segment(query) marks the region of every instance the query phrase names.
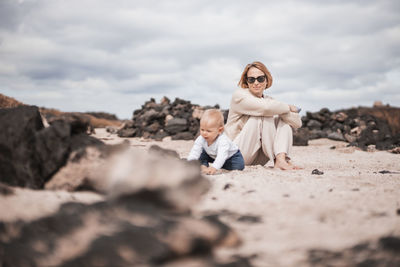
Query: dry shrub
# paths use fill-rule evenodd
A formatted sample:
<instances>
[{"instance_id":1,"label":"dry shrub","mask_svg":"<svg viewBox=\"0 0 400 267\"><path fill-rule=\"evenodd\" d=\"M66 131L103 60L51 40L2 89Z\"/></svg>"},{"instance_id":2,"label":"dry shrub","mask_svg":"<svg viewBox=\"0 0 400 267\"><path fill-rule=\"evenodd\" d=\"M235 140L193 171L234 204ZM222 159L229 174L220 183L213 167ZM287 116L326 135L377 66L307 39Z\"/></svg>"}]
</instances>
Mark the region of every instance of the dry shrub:
<instances>
[{"instance_id":1,"label":"dry shrub","mask_svg":"<svg viewBox=\"0 0 400 267\"><path fill-rule=\"evenodd\" d=\"M11 108L20 106L24 105L23 103L18 101L13 98L6 96L2 94L0 94L0 108Z\"/></svg>"}]
</instances>

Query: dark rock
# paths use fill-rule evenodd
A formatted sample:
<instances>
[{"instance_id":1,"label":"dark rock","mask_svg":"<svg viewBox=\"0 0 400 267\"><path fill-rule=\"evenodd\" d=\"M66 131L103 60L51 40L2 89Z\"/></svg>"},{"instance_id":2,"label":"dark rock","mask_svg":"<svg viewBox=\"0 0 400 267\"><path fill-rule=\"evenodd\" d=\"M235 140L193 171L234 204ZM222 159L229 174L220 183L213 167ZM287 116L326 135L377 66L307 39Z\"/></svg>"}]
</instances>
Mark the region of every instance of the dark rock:
<instances>
[{"instance_id":1,"label":"dark rock","mask_svg":"<svg viewBox=\"0 0 400 267\"><path fill-rule=\"evenodd\" d=\"M332 113L331 119L341 122L344 122L348 117L348 115L346 113L342 112L338 112L333 114Z\"/></svg>"},{"instance_id":2,"label":"dark rock","mask_svg":"<svg viewBox=\"0 0 400 267\"><path fill-rule=\"evenodd\" d=\"M379 171L379 173L384 174L399 174L400 172L394 172L386 170L381 170L383 171Z\"/></svg>"},{"instance_id":3,"label":"dark rock","mask_svg":"<svg viewBox=\"0 0 400 267\"><path fill-rule=\"evenodd\" d=\"M395 154L400 154L400 147L396 147L388 151L389 152Z\"/></svg>"},{"instance_id":4,"label":"dark rock","mask_svg":"<svg viewBox=\"0 0 400 267\"><path fill-rule=\"evenodd\" d=\"M70 130L72 135L76 134L85 133L93 133L95 128L91 127L90 120L90 119L87 115L79 113L63 113L62 115L50 118L47 119L48 123L51 125L58 122L65 122L70 125Z\"/></svg>"},{"instance_id":5,"label":"dark rock","mask_svg":"<svg viewBox=\"0 0 400 267\"><path fill-rule=\"evenodd\" d=\"M346 133L344 136L344 138L347 142L352 143L356 142L357 138L357 137Z\"/></svg>"},{"instance_id":6,"label":"dark rock","mask_svg":"<svg viewBox=\"0 0 400 267\"><path fill-rule=\"evenodd\" d=\"M328 134L326 133L328 132L320 130L314 129L309 132L309 139L312 140L310 139L326 138Z\"/></svg>"},{"instance_id":7,"label":"dark rock","mask_svg":"<svg viewBox=\"0 0 400 267\"><path fill-rule=\"evenodd\" d=\"M256 223L261 223L262 221L260 217L258 216L246 215L242 215L244 216L240 216L237 220L239 222Z\"/></svg>"},{"instance_id":8,"label":"dark rock","mask_svg":"<svg viewBox=\"0 0 400 267\"><path fill-rule=\"evenodd\" d=\"M0 183L0 195L6 196L14 194L14 189L6 185L7 184Z\"/></svg>"},{"instance_id":9,"label":"dark rock","mask_svg":"<svg viewBox=\"0 0 400 267\"><path fill-rule=\"evenodd\" d=\"M157 121L154 122L150 125L144 128L144 130L150 132L150 133L154 133L158 132L161 128L161 126L159 122Z\"/></svg>"},{"instance_id":10,"label":"dark rock","mask_svg":"<svg viewBox=\"0 0 400 267\"><path fill-rule=\"evenodd\" d=\"M113 134L117 134L118 130L116 127L111 126L107 126L106 128L106 132Z\"/></svg>"},{"instance_id":11,"label":"dark rock","mask_svg":"<svg viewBox=\"0 0 400 267\"><path fill-rule=\"evenodd\" d=\"M0 110L0 123L3 129L0 133L0 181L13 186L29 187L35 189L42 188L45 181L51 177L43 177L42 169L48 164L49 168L43 172L49 175L55 165L59 166L63 164L68 151L65 150L62 144L69 137L70 133L69 125L65 124L57 124L57 126L45 129L42 123L42 120L38 108L33 106L22 106L20 107ZM41 147L46 147L46 142L50 142L58 147L62 147L62 151L56 151L57 157L51 162L43 162L38 157L37 150L44 153L50 153L50 155L41 155L42 158L50 158L52 161L53 149L51 146L48 151L41 151ZM59 138L52 140L46 140L44 136L48 133L54 138ZM43 129L47 132L38 133Z\"/></svg>"},{"instance_id":12,"label":"dark rock","mask_svg":"<svg viewBox=\"0 0 400 267\"><path fill-rule=\"evenodd\" d=\"M223 189L224 190L226 190L230 188L231 186L232 188L232 184L228 183L226 184L225 185Z\"/></svg>"},{"instance_id":13,"label":"dark rock","mask_svg":"<svg viewBox=\"0 0 400 267\"><path fill-rule=\"evenodd\" d=\"M117 132L118 136L121 137L135 137L136 135L137 129L133 128L129 128L127 129L122 129Z\"/></svg>"},{"instance_id":14,"label":"dark rock","mask_svg":"<svg viewBox=\"0 0 400 267\"><path fill-rule=\"evenodd\" d=\"M151 109L147 111L142 115L141 114L142 119L146 121L151 121L158 118L162 117L164 116L159 114L161 113L158 113L155 109Z\"/></svg>"},{"instance_id":15,"label":"dark rock","mask_svg":"<svg viewBox=\"0 0 400 267\"><path fill-rule=\"evenodd\" d=\"M164 138L170 135L167 133L162 129L160 130L155 134L151 137L154 139L158 141L162 141L163 139Z\"/></svg>"},{"instance_id":16,"label":"dark rock","mask_svg":"<svg viewBox=\"0 0 400 267\"><path fill-rule=\"evenodd\" d=\"M195 255L199 257L212 258L212 252L214 247L220 244L231 246L238 245L239 239L232 231L215 217L199 219L195 219L186 214L172 213L150 203L143 201L120 198L113 201L101 202L89 205L71 203L63 205L56 214L22 225L3 227L1 244L2 256L0 260L0 266L26 266L28 261L30 266L134 266L141 265L162 266L182 257L189 257ZM14 235L9 229L13 227L21 229ZM62 252L56 244L64 244ZM72 250L77 253L61 253Z\"/></svg>"},{"instance_id":17,"label":"dark rock","mask_svg":"<svg viewBox=\"0 0 400 267\"><path fill-rule=\"evenodd\" d=\"M393 251L391 252L399 253L400 255L400 238L392 236L386 236L388 237L384 237L380 238L379 243L379 244L383 249Z\"/></svg>"},{"instance_id":18,"label":"dark rock","mask_svg":"<svg viewBox=\"0 0 400 267\"><path fill-rule=\"evenodd\" d=\"M188 126L187 125L187 120L183 118L173 118L167 122L165 127L165 131L171 134L176 134L183 131L187 130Z\"/></svg>"},{"instance_id":19,"label":"dark rock","mask_svg":"<svg viewBox=\"0 0 400 267\"><path fill-rule=\"evenodd\" d=\"M0 123L6 130L0 132L0 169L2 170L0 174L0 181L13 186L28 187L34 189L43 188L44 184L66 163L70 153L74 151L79 154L79 150L83 147L98 145L104 145L101 141L87 135L84 123L78 119L71 119L66 121L59 119L53 121L49 127L44 128L38 108L33 106L24 106L16 108L0 110Z\"/></svg>"},{"instance_id":20,"label":"dark rock","mask_svg":"<svg viewBox=\"0 0 400 267\"><path fill-rule=\"evenodd\" d=\"M312 120L309 120L307 124L307 128L312 129L310 130L315 129L321 129L322 125L322 123L316 120L310 119Z\"/></svg>"},{"instance_id":21,"label":"dark rock","mask_svg":"<svg viewBox=\"0 0 400 267\"><path fill-rule=\"evenodd\" d=\"M171 157L178 159L180 158L178 153L174 150L162 148L160 146L156 145L152 145L149 149L149 153L156 153L164 157L166 156Z\"/></svg>"},{"instance_id":22,"label":"dark rock","mask_svg":"<svg viewBox=\"0 0 400 267\"><path fill-rule=\"evenodd\" d=\"M368 242L358 244L350 248L339 251L333 251L318 249L309 250L308 255L308 261L311 266L400 266L400 238L395 236L387 236L379 238L378 240L372 240Z\"/></svg>"},{"instance_id":23,"label":"dark rock","mask_svg":"<svg viewBox=\"0 0 400 267\"><path fill-rule=\"evenodd\" d=\"M184 132L180 132L172 136L172 140L192 140L194 139L194 135L190 132L186 131Z\"/></svg>"},{"instance_id":24,"label":"dark rock","mask_svg":"<svg viewBox=\"0 0 400 267\"><path fill-rule=\"evenodd\" d=\"M177 98L172 103L168 98L164 97L158 105L153 98L143 104L141 109L135 110L130 124L125 124L119 132L120 135L124 137L139 137L150 138L160 140L167 136L171 136L173 140L190 140L197 136L199 131L199 121L201 116L205 109L210 108L219 108L219 105L202 107L193 104L189 101ZM225 122L228 114L228 110L221 110L223 111ZM134 133L126 130L131 128L135 129Z\"/></svg>"},{"instance_id":25,"label":"dark rock","mask_svg":"<svg viewBox=\"0 0 400 267\"><path fill-rule=\"evenodd\" d=\"M307 146L308 144L309 138L309 134L310 134L308 129L304 128L297 129L299 130L294 131L293 138L293 145L298 146Z\"/></svg>"},{"instance_id":26,"label":"dark rock","mask_svg":"<svg viewBox=\"0 0 400 267\"><path fill-rule=\"evenodd\" d=\"M344 138L342 133L337 132L333 132L329 134L328 135L327 137L332 140L341 141L346 141L345 138Z\"/></svg>"},{"instance_id":27,"label":"dark rock","mask_svg":"<svg viewBox=\"0 0 400 267\"><path fill-rule=\"evenodd\" d=\"M323 175L324 173L324 172L317 169L314 169L312 172L313 175Z\"/></svg>"},{"instance_id":28,"label":"dark rock","mask_svg":"<svg viewBox=\"0 0 400 267\"><path fill-rule=\"evenodd\" d=\"M165 96L161 99L160 104L163 105L169 105L170 103L170 99L167 97Z\"/></svg>"},{"instance_id":29,"label":"dark rock","mask_svg":"<svg viewBox=\"0 0 400 267\"><path fill-rule=\"evenodd\" d=\"M353 108L331 112L327 109L322 109L318 112L308 112L302 117L303 129L309 129L309 140L319 138L329 138L335 140L345 141L349 142L352 146L356 146L364 150L368 150L369 145L373 145L376 149L383 150L389 150L394 148L400 146L400 108L379 106L372 108L367 108L363 107Z\"/></svg>"}]
</instances>

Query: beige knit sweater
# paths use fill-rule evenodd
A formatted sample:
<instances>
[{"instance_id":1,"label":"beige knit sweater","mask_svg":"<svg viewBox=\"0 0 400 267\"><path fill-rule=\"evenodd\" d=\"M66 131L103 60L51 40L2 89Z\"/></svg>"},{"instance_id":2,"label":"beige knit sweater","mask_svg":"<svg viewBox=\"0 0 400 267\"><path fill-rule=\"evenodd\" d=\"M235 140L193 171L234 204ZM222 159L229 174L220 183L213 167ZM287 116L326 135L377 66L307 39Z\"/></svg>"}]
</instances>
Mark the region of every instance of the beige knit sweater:
<instances>
[{"instance_id":1,"label":"beige knit sweater","mask_svg":"<svg viewBox=\"0 0 400 267\"><path fill-rule=\"evenodd\" d=\"M225 133L232 141L238 135L250 116L261 116L270 117L278 114L282 120L287 123L293 128L298 129L302 124L299 113L290 112L289 105L278 101L268 96L261 98L255 96L246 88L238 88L233 94L231 101L227 122L225 126Z\"/></svg>"}]
</instances>

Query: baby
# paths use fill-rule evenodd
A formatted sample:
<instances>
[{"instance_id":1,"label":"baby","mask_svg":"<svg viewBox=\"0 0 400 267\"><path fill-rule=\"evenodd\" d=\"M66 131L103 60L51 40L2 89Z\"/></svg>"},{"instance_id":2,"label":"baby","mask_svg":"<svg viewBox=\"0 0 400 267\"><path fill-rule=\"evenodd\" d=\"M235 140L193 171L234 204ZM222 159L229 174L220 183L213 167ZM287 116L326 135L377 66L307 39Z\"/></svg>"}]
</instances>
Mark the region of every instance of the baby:
<instances>
[{"instance_id":1,"label":"baby","mask_svg":"<svg viewBox=\"0 0 400 267\"><path fill-rule=\"evenodd\" d=\"M216 109L207 109L204 113L200 121L200 136L196 139L188 157L187 160L199 160L201 163L201 172L207 174L215 174L217 170L222 168L228 170L244 170L244 159L236 144L235 144L223 133L224 129L224 119L222 113ZM208 165L210 161L212 164Z\"/></svg>"}]
</instances>

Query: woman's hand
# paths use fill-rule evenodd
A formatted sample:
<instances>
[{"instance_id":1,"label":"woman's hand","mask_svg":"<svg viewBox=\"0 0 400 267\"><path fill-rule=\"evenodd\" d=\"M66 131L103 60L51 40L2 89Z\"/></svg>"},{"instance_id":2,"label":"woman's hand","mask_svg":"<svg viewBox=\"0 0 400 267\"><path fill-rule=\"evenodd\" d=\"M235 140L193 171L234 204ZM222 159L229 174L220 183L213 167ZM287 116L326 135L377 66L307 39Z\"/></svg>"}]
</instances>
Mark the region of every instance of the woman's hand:
<instances>
[{"instance_id":1,"label":"woman's hand","mask_svg":"<svg viewBox=\"0 0 400 267\"><path fill-rule=\"evenodd\" d=\"M289 104L290 111L293 112L298 113L298 108L296 106L292 105Z\"/></svg>"}]
</instances>

